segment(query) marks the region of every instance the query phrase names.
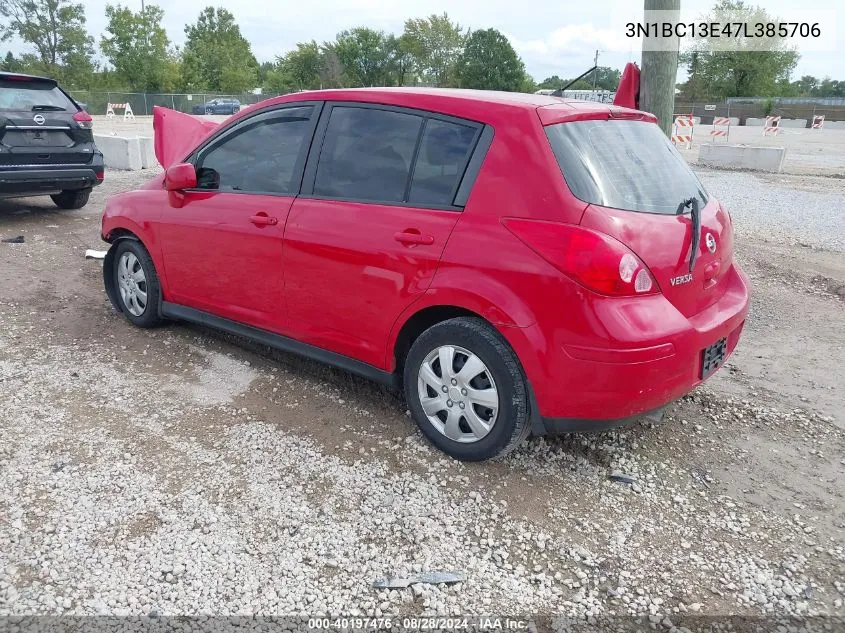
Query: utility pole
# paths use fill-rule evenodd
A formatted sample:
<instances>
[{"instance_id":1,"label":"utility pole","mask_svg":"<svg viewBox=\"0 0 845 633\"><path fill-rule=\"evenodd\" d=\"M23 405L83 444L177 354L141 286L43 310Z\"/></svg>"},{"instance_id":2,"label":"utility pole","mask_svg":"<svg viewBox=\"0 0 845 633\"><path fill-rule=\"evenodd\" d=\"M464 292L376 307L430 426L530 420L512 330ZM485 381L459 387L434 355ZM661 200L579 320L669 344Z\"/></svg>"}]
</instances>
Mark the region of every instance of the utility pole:
<instances>
[{"instance_id":1,"label":"utility pole","mask_svg":"<svg viewBox=\"0 0 845 633\"><path fill-rule=\"evenodd\" d=\"M643 45L640 90L640 109L654 114L658 119L658 124L667 136L671 134L672 120L674 112L674 100L678 63L678 49L676 44L673 50L646 50L648 38L644 38ZM680 16L680 0L644 0L645 12L659 10L667 13L660 14L663 21L671 20L676 23ZM650 22L648 12L643 22Z\"/></svg>"},{"instance_id":2,"label":"utility pole","mask_svg":"<svg viewBox=\"0 0 845 633\"><path fill-rule=\"evenodd\" d=\"M597 84L598 66L598 62L599 50L596 50L594 59L594 63L595 69L593 75L593 93L595 93Z\"/></svg>"}]
</instances>

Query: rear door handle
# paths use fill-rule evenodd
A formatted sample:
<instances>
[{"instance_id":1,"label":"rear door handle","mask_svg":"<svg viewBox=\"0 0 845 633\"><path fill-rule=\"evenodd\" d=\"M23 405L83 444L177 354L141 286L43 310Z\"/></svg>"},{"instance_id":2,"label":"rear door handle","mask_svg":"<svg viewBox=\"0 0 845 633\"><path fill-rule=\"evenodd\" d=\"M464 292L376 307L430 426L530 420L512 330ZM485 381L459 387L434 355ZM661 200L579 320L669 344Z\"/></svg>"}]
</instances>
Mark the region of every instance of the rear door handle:
<instances>
[{"instance_id":1,"label":"rear door handle","mask_svg":"<svg viewBox=\"0 0 845 633\"><path fill-rule=\"evenodd\" d=\"M257 226L261 226L276 225L278 222L277 218L269 216L265 212L260 212L249 218L252 223Z\"/></svg>"},{"instance_id":2,"label":"rear door handle","mask_svg":"<svg viewBox=\"0 0 845 633\"><path fill-rule=\"evenodd\" d=\"M430 235L423 235L418 232L405 231L395 233L394 237L397 241L406 245L432 245L434 242L434 237Z\"/></svg>"}]
</instances>

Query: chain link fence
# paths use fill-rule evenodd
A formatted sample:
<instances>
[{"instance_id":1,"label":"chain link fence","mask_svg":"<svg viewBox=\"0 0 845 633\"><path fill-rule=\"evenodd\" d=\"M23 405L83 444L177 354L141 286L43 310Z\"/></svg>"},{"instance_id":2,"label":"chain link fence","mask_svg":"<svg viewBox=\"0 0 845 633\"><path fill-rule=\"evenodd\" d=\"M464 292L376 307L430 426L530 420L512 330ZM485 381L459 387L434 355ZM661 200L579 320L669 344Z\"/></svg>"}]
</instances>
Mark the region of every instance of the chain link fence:
<instances>
[{"instance_id":1,"label":"chain link fence","mask_svg":"<svg viewBox=\"0 0 845 633\"><path fill-rule=\"evenodd\" d=\"M765 103L765 101L750 103L713 102L709 103L676 101L675 108L675 114L690 114L701 119L701 123L707 125L712 124L714 117L738 117L740 125L744 125L748 118L763 118L768 115L781 116L785 119L803 119L809 122L806 127L810 127L813 117L817 115L824 115L827 121L845 121L845 106L834 105Z\"/></svg>"},{"instance_id":2,"label":"chain link fence","mask_svg":"<svg viewBox=\"0 0 845 633\"><path fill-rule=\"evenodd\" d=\"M154 106L161 106L187 113L205 113L205 103L220 98L237 99L243 107L284 93L269 93L257 95L252 93L234 94L227 94L210 92L188 93L146 93L99 91L70 91L74 99L81 103L85 104L85 108L91 115L105 115L108 103L129 103L133 112L137 116L143 116L152 115Z\"/></svg>"}]
</instances>

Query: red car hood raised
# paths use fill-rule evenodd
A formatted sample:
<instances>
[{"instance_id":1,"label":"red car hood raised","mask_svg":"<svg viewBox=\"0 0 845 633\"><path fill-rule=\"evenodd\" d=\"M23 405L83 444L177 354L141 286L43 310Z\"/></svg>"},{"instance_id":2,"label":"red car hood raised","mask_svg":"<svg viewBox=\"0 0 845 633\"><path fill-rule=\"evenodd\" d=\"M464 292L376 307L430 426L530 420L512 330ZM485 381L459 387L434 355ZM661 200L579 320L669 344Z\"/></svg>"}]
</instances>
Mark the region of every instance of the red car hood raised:
<instances>
[{"instance_id":1,"label":"red car hood raised","mask_svg":"<svg viewBox=\"0 0 845 633\"><path fill-rule=\"evenodd\" d=\"M630 61L625 67L613 101L614 105L635 109L639 109L639 95L640 71L637 65Z\"/></svg>"},{"instance_id":2,"label":"red car hood raised","mask_svg":"<svg viewBox=\"0 0 845 633\"><path fill-rule=\"evenodd\" d=\"M153 113L154 145L155 156L164 169L181 160L203 139L220 125L217 123L155 105Z\"/></svg>"}]
</instances>

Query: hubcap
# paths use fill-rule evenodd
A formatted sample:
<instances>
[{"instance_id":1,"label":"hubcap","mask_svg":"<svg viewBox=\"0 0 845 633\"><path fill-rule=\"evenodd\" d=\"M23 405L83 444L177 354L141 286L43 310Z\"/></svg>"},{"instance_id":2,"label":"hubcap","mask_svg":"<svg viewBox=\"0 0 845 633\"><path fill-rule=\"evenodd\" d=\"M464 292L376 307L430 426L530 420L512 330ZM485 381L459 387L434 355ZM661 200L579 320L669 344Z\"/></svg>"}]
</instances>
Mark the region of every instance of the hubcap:
<instances>
[{"instance_id":1,"label":"hubcap","mask_svg":"<svg viewBox=\"0 0 845 633\"><path fill-rule=\"evenodd\" d=\"M418 375L418 393L423 410L431 424L441 433L452 440L463 443L477 442L489 434L495 424L499 407L498 392L491 373L479 357L462 347L446 345L432 350L426 357L420 367Z\"/></svg>"},{"instance_id":2,"label":"hubcap","mask_svg":"<svg viewBox=\"0 0 845 633\"><path fill-rule=\"evenodd\" d=\"M143 268L134 253L124 252L119 258L117 270L117 277L118 285L124 307L134 316L139 317L144 313L147 305L147 284Z\"/></svg>"}]
</instances>

